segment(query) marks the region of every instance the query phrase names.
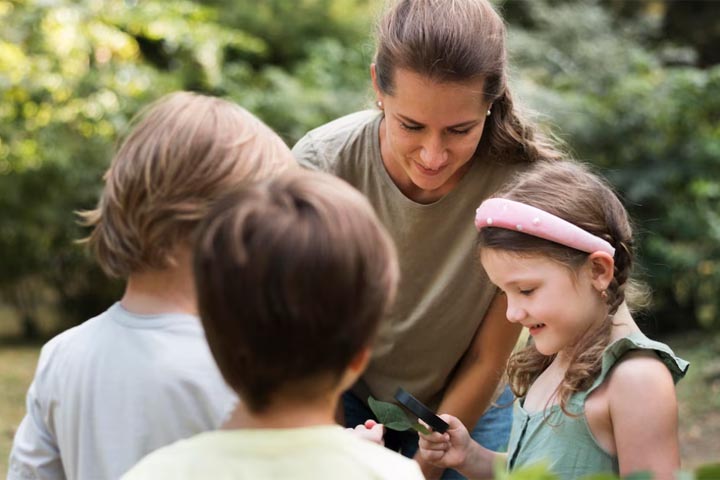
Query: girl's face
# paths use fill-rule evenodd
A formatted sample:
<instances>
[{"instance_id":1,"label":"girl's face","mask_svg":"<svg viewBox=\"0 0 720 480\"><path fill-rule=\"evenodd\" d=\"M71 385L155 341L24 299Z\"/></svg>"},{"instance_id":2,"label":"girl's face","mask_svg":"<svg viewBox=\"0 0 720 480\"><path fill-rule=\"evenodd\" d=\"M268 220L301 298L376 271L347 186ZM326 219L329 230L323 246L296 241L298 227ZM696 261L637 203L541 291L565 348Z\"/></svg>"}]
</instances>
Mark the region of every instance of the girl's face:
<instances>
[{"instance_id":1,"label":"girl's face","mask_svg":"<svg viewBox=\"0 0 720 480\"><path fill-rule=\"evenodd\" d=\"M507 318L510 322L519 323L528 329L534 340L537 350L544 355L553 355L573 346L582 335L605 320L607 313L607 307L594 283L591 262L587 262L574 272L567 267L543 255L520 255L514 252L486 248L481 250L481 261L491 281L501 289L507 297Z\"/></svg>"},{"instance_id":2,"label":"girl's face","mask_svg":"<svg viewBox=\"0 0 720 480\"><path fill-rule=\"evenodd\" d=\"M403 193L411 199L425 204L437 200L451 191L467 171L482 135L490 104L483 97L484 79L458 83L438 83L422 75L403 69L394 70L394 95L385 95L377 88L374 66L371 71L377 96L382 103L385 117L381 126L380 138L383 161L390 176Z\"/></svg>"}]
</instances>

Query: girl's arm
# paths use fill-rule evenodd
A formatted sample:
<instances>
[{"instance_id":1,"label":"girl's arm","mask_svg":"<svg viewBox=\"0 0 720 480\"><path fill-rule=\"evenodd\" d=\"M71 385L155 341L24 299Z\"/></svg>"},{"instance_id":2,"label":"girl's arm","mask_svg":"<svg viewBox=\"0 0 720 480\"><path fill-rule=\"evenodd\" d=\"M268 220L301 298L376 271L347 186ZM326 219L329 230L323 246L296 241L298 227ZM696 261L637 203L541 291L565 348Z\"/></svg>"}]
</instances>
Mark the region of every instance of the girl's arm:
<instances>
[{"instance_id":1,"label":"girl's arm","mask_svg":"<svg viewBox=\"0 0 720 480\"><path fill-rule=\"evenodd\" d=\"M610 415L615 443L617 451L621 477L637 471L652 471L656 480L674 479L674 472L680 468L680 461L678 435L678 407L673 379L668 369L652 352L636 352L618 364L611 375L608 387Z\"/></svg>"},{"instance_id":2,"label":"girl's arm","mask_svg":"<svg viewBox=\"0 0 720 480\"><path fill-rule=\"evenodd\" d=\"M449 424L447 432L442 434L434 432L428 435L420 434L418 455L425 461L442 468L453 468L468 478L478 479L493 478L493 466L498 461L506 461L506 455L488 450L480 445L471 438L467 430L460 420L453 416L445 414L439 416Z\"/></svg>"}]
</instances>

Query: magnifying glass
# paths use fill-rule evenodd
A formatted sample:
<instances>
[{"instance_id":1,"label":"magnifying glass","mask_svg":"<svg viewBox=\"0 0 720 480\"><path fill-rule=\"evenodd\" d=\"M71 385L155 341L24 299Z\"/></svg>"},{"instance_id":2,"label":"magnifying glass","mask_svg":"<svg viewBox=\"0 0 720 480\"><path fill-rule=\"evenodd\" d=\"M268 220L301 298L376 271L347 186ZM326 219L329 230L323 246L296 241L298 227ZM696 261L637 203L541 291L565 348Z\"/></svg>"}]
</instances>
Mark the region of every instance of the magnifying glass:
<instances>
[{"instance_id":1,"label":"magnifying glass","mask_svg":"<svg viewBox=\"0 0 720 480\"><path fill-rule=\"evenodd\" d=\"M448 423L447 423L438 416L430 409L412 395L402 388L399 387L394 397L400 404L417 417L421 419L435 431L441 433L445 433L449 427Z\"/></svg>"}]
</instances>

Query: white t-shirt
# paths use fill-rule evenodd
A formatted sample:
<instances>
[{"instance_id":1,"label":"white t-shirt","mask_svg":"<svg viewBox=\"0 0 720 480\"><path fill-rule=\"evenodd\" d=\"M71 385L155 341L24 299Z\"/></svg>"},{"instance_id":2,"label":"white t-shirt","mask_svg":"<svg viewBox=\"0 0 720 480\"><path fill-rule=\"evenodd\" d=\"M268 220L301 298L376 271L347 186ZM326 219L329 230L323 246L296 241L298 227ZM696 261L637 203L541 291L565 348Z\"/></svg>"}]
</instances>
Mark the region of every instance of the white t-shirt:
<instances>
[{"instance_id":1,"label":"white t-shirt","mask_svg":"<svg viewBox=\"0 0 720 480\"><path fill-rule=\"evenodd\" d=\"M424 478L417 463L367 440L359 438L336 425L319 426L289 429L257 429L216 431L204 433L161 449L151 454L124 476L122 480L197 479L248 479L359 480L382 479L405 480L420 480Z\"/></svg>"},{"instance_id":2,"label":"white t-shirt","mask_svg":"<svg viewBox=\"0 0 720 480\"><path fill-rule=\"evenodd\" d=\"M10 457L8 479L117 479L149 452L183 438L219 427L233 409L237 398L224 381L212 357L199 319L193 315L175 314L144 316L131 314L117 303L104 313L55 337L42 348L35 377L27 394L27 412L16 434Z\"/></svg>"}]
</instances>

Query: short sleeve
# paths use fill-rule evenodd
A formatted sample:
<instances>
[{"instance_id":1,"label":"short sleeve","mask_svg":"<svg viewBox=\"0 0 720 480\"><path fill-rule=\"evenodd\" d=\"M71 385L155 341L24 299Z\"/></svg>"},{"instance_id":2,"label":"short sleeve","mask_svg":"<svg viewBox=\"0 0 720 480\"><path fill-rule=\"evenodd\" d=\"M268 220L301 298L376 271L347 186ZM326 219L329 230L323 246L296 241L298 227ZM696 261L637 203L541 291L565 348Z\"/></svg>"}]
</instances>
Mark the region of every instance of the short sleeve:
<instances>
[{"instance_id":1,"label":"short sleeve","mask_svg":"<svg viewBox=\"0 0 720 480\"><path fill-rule=\"evenodd\" d=\"M42 373L46 367L49 354L47 346L41 355L35 377L28 391L26 399L26 414L18 428L15 436L10 454L8 476L8 480L43 479L64 479L65 475L60 454L55 437L46 422L49 417L45 407L47 398L43 392Z\"/></svg>"},{"instance_id":2,"label":"short sleeve","mask_svg":"<svg viewBox=\"0 0 720 480\"><path fill-rule=\"evenodd\" d=\"M321 164L317 146L311 134L309 132L296 143L292 149L292 153L300 165L304 168L312 170L328 171Z\"/></svg>"}]
</instances>

